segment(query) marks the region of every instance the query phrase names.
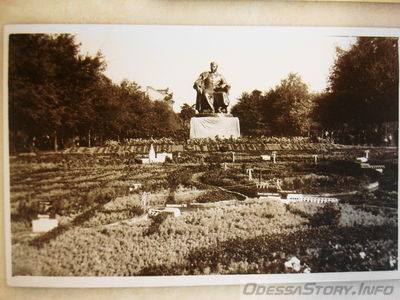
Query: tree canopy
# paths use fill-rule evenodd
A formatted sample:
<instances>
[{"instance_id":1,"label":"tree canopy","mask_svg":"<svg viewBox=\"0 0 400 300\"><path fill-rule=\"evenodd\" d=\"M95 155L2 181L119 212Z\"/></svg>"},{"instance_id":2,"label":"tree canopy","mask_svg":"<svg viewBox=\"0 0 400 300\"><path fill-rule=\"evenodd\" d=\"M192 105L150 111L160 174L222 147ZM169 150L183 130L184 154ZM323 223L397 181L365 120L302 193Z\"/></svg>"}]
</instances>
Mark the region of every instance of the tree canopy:
<instances>
[{"instance_id":1,"label":"tree canopy","mask_svg":"<svg viewBox=\"0 0 400 300\"><path fill-rule=\"evenodd\" d=\"M96 86L105 67L104 61L100 53L93 57L79 55L79 45L76 44L73 36L65 34L55 35L33 34L14 34L10 36L9 75L9 105L10 133L22 135L27 139L31 139L35 136L45 136L70 135L75 134L79 128L88 126L86 116L92 115L90 102L96 97Z\"/></svg>"},{"instance_id":2,"label":"tree canopy","mask_svg":"<svg viewBox=\"0 0 400 300\"><path fill-rule=\"evenodd\" d=\"M399 68L398 53L398 39L387 37L360 37L347 51L337 48L336 59L329 76L329 85L323 93L315 94L308 91L307 85L303 83L300 76L292 73L273 89L262 92L257 90L250 93L243 93L237 105L233 106L232 113L240 117L242 132L248 135L268 134L273 135L304 135L313 129L340 133L348 137L341 142L360 143L372 142L379 144L378 136L391 135L397 136L395 129L398 125Z\"/></svg>"},{"instance_id":3,"label":"tree canopy","mask_svg":"<svg viewBox=\"0 0 400 300\"><path fill-rule=\"evenodd\" d=\"M329 78L329 86L325 95L319 102L318 111L321 121L326 127L335 128L340 128L345 124L353 128L357 128L366 127L372 124L381 124L385 122L389 122L398 121L398 83L399 78L398 45L397 38L379 37L360 37L354 45L347 51L337 48L337 56Z\"/></svg>"},{"instance_id":4,"label":"tree canopy","mask_svg":"<svg viewBox=\"0 0 400 300\"><path fill-rule=\"evenodd\" d=\"M280 84L273 89L263 92L256 90L251 93L243 93L238 103L232 109L232 113L240 118L242 132L247 135L275 135L280 136L284 135L289 136L302 135L306 135L312 123L311 114L314 104L313 95L309 93L307 85L303 82L299 74L290 73L287 78L283 79Z\"/></svg>"},{"instance_id":5,"label":"tree canopy","mask_svg":"<svg viewBox=\"0 0 400 300\"><path fill-rule=\"evenodd\" d=\"M11 151L26 151L32 146L46 149L70 146L78 140L81 146L95 144L107 139L176 137L183 140L188 137L190 119L196 113L192 105L183 104L180 113L176 115L166 101L152 101L138 83L127 79L118 84L114 83L103 74L107 64L100 52L93 56L80 54L80 46L71 34L11 34L9 42L9 127ZM325 92L317 95L309 92L307 85L303 82L300 75L291 73L274 88L264 91L243 92L238 102L232 109L232 114L240 118L242 135L263 135L286 136L307 135L312 128L347 131L358 134L381 127L388 122L398 123L398 96L399 70L397 38L379 37L360 37L354 45L347 51L338 48L336 58L329 77L329 85Z\"/></svg>"},{"instance_id":6,"label":"tree canopy","mask_svg":"<svg viewBox=\"0 0 400 300\"><path fill-rule=\"evenodd\" d=\"M147 95L137 83L125 80L119 84L115 84L103 74L106 64L100 52L93 56L81 55L79 51L80 45L76 43L74 36L69 34L11 34L9 45L9 116L10 144L13 150L24 151L35 141L37 146L48 149L52 143L56 150L59 145L63 146L77 138L86 145L90 145L91 139L150 137L172 136L179 127L179 121L177 116L167 104L161 101L151 101Z\"/></svg>"},{"instance_id":7,"label":"tree canopy","mask_svg":"<svg viewBox=\"0 0 400 300\"><path fill-rule=\"evenodd\" d=\"M300 75L294 73L290 73L287 78L283 79L280 84L276 88L269 91L263 106L264 115L267 119L271 127L271 131L281 135L291 136L300 135L306 135L312 123L311 114L313 106L312 95L309 93L307 85L303 83Z\"/></svg>"},{"instance_id":8,"label":"tree canopy","mask_svg":"<svg viewBox=\"0 0 400 300\"><path fill-rule=\"evenodd\" d=\"M238 103L232 108L231 113L236 116L239 117L240 121L241 130L242 134L251 136L266 135L270 134L270 129L265 119L262 109L262 104L265 100L265 96L263 96L262 92L258 90L254 90L254 91L250 93L244 92L239 99Z\"/></svg>"}]
</instances>

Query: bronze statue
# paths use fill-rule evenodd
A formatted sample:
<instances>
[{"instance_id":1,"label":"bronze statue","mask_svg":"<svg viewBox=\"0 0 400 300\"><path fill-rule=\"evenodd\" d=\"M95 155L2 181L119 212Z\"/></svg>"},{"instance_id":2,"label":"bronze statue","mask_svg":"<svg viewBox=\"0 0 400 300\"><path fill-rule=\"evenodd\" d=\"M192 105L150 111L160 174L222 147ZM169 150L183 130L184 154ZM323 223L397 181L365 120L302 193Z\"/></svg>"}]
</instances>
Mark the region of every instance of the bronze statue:
<instances>
[{"instance_id":1,"label":"bronze statue","mask_svg":"<svg viewBox=\"0 0 400 300\"><path fill-rule=\"evenodd\" d=\"M196 110L200 113L227 113L227 108L229 104L228 94L230 86L225 79L221 74L217 73L218 64L215 62L210 62L210 71L203 72L195 82L193 88L197 91L196 106Z\"/></svg>"}]
</instances>

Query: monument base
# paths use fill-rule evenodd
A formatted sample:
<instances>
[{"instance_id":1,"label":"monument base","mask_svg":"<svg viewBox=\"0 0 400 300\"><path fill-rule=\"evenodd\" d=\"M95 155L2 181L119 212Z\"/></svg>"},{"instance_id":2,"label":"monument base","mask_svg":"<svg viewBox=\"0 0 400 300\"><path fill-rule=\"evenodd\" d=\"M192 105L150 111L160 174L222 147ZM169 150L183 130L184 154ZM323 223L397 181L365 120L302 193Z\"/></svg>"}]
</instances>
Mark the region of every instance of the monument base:
<instances>
[{"instance_id":1,"label":"monument base","mask_svg":"<svg viewBox=\"0 0 400 300\"><path fill-rule=\"evenodd\" d=\"M232 114L224 113L198 113L194 116L197 117L233 117L233 115Z\"/></svg>"},{"instance_id":2,"label":"monument base","mask_svg":"<svg viewBox=\"0 0 400 300\"><path fill-rule=\"evenodd\" d=\"M190 127L190 139L203 138L210 138L214 139L218 136L220 138L240 138L240 130L239 119L236 117L231 117L219 116L217 117L195 117L191 118Z\"/></svg>"}]
</instances>

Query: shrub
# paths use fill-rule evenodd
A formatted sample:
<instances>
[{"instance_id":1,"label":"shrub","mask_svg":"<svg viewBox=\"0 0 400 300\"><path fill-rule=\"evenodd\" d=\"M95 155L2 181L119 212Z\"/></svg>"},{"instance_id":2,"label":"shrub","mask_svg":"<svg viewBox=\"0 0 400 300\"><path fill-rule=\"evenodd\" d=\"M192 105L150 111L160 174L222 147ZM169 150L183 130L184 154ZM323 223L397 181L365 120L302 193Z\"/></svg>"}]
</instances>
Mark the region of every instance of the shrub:
<instances>
[{"instance_id":1,"label":"shrub","mask_svg":"<svg viewBox=\"0 0 400 300\"><path fill-rule=\"evenodd\" d=\"M351 205L347 204L342 205L341 214L339 220L339 225L341 226L348 227L360 225L367 226L374 226L389 225L397 228L397 214L392 210L386 210L386 212L381 211L380 209L375 207L374 213L367 211L365 209L357 209ZM378 211L375 210L378 209Z\"/></svg>"},{"instance_id":2,"label":"shrub","mask_svg":"<svg viewBox=\"0 0 400 300\"><path fill-rule=\"evenodd\" d=\"M19 203L16 214L12 214L12 220L29 220L29 221L36 217L39 211L39 203L34 201L29 200L27 201L23 201L19 202Z\"/></svg>"},{"instance_id":3,"label":"shrub","mask_svg":"<svg viewBox=\"0 0 400 300\"><path fill-rule=\"evenodd\" d=\"M148 229L144 232L144 235L147 236L152 235L159 232L160 227L163 222L165 221L168 216L165 214L160 213L153 217L152 218L152 222Z\"/></svg>"},{"instance_id":4,"label":"shrub","mask_svg":"<svg viewBox=\"0 0 400 300\"><path fill-rule=\"evenodd\" d=\"M88 206L92 206L95 204L100 204L108 202L113 199L116 195L115 190L111 188L108 188L104 189L97 189L89 191L87 195L87 202Z\"/></svg>"},{"instance_id":5,"label":"shrub","mask_svg":"<svg viewBox=\"0 0 400 300\"><path fill-rule=\"evenodd\" d=\"M129 209L129 215L132 217L143 215L145 211L144 210L142 207L138 206L133 206L133 207Z\"/></svg>"},{"instance_id":6,"label":"shrub","mask_svg":"<svg viewBox=\"0 0 400 300\"><path fill-rule=\"evenodd\" d=\"M309 207L303 207L299 208L299 203L290 203L285 205L288 211L296 215L298 215L308 220L310 219L314 212L312 213L310 212ZM302 202L301 204L303 204ZM308 202L307 204L309 204Z\"/></svg>"},{"instance_id":7,"label":"shrub","mask_svg":"<svg viewBox=\"0 0 400 300\"><path fill-rule=\"evenodd\" d=\"M190 180L192 175L192 171L189 169L180 169L172 172L168 174L167 179L168 183L168 187L173 189L174 190L180 185L187 185Z\"/></svg>"},{"instance_id":8,"label":"shrub","mask_svg":"<svg viewBox=\"0 0 400 300\"><path fill-rule=\"evenodd\" d=\"M174 193L170 193L167 197L166 202L166 204L172 204L176 202L175 198Z\"/></svg>"},{"instance_id":9,"label":"shrub","mask_svg":"<svg viewBox=\"0 0 400 300\"><path fill-rule=\"evenodd\" d=\"M174 160L167 156L165 159L165 163L174 163Z\"/></svg>"},{"instance_id":10,"label":"shrub","mask_svg":"<svg viewBox=\"0 0 400 300\"><path fill-rule=\"evenodd\" d=\"M303 202L298 202L294 203L286 204L286 208L292 213L301 216L301 217L309 220L309 224L314 227L329 225L335 226L339 224L339 220L341 216L341 211L340 207L336 204L332 203L323 204Z\"/></svg>"},{"instance_id":11,"label":"shrub","mask_svg":"<svg viewBox=\"0 0 400 300\"><path fill-rule=\"evenodd\" d=\"M339 207L335 204L331 203L329 203L318 209L316 213L311 216L310 221L310 225L315 227L316 226L330 225L337 226L339 221L340 215L340 211Z\"/></svg>"},{"instance_id":12,"label":"shrub","mask_svg":"<svg viewBox=\"0 0 400 300\"><path fill-rule=\"evenodd\" d=\"M62 199L58 199L54 201L53 200L52 206L52 210L53 214L65 215L66 213L66 207L65 203Z\"/></svg>"},{"instance_id":13,"label":"shrub","mask_svg":"<svg viewBox=\"0 0 400 300\"><path fill-rule=\"evenodd\" d=\"M213 155L211 155L205 158L205 162L212 164L214 163L215 164L219 164L223 162L223 160L221 156L217 154Z\"/></svg>"},{"instance_id":14,"label":"shrub","mask_svg":"<svg viewBox=\"0 0 400 300\"><path fill-rule=\"evenodd\" d=\"M222 170L212 170L214 171L209 171L204 173L201 177L201 181L207 184L214 185L220 185L220 184L222 177Z\"/></svg>"},{"instance_id":15,"label":"shrub","mask_svg":"<svg viewBox=\"0 0 400 300\"><path fill-rule=\"evenodd\" d=\"M195 200L199 203L217 202L219 201L228 200L234 198L234 196L233 195L223 191L219 190L215 190L207 192L199 197Z\"/></svg>"},{"instance_id":16,"label":"shrub","mask_svg":"<svg viewBox=\"0 0 400 300\"><path fill-rule=\"evenodd\" d=\"M238 192L247 196L251 198L253 198L257 197L258 193L258 190L256 186L239 186L231 189L234 190L232 191Z\"/></svg>"},{"instance_id":17,"label":"shrub","mask_svg":"<svg viewBox=\"0 0 400 300\"><path fill-rule=\"evenodd\" d=\"M115 147L120 145L121 144L117 141L112 140L108 140L104 142L104 145L108 147Z\"/></svg>"}]
</instances>

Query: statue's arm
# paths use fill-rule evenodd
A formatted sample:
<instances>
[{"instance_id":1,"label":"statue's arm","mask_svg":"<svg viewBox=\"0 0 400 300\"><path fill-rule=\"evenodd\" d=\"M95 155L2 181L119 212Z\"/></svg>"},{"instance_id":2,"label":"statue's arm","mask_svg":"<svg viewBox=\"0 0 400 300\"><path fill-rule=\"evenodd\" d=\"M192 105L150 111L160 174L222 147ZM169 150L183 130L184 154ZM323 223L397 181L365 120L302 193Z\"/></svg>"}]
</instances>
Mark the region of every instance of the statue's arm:
<instances>
[{"instance_id":1,"label":"statue's arm","mask_svg":"<svg viewBox=\"0 0 400 300\"><path fill-rule=\"evenodd\" d=\"M221 88L226 90L227 93L231 87L227 82L223 76L221 74L220 77L221 75L220 86Z\"/></svg>"},{"instance_id":2,"label":"statue's arm","mask_svg":"<svg viewBox=\"0 0 400 300\"><path fill-rule=\"evenodd\" d=\"M201 73L197 80L195 82L193 86L193 87L198 93L202 93L204 86L204 80L207 72L202 72L204 73Z\"/></svg>"}]
</instances>

